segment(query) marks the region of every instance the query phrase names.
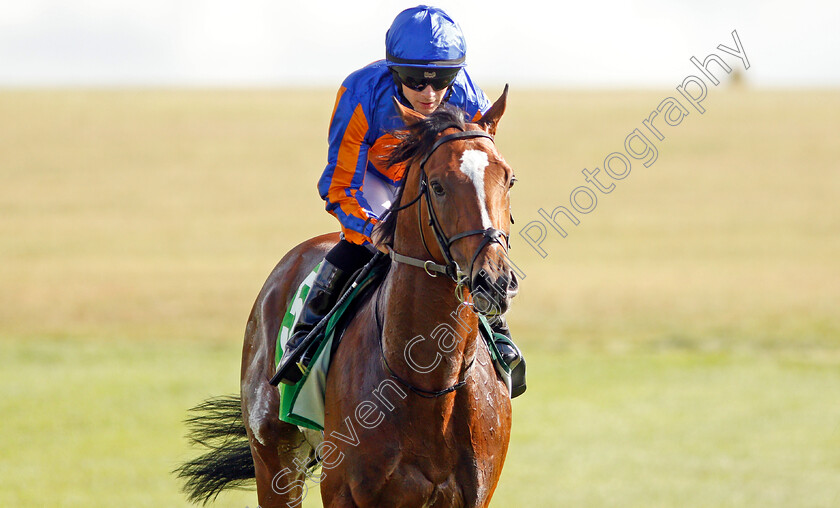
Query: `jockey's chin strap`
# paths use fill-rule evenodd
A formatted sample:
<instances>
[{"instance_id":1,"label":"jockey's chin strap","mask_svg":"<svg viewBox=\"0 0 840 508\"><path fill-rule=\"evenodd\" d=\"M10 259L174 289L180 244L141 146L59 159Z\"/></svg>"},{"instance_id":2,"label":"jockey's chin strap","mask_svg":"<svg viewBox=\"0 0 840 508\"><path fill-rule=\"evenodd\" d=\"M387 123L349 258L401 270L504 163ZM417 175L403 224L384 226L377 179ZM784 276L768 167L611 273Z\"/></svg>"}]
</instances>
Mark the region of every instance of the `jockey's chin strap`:
<instances>
[{"instance_id":1,"label":"jockey's chin strap","mask_svg":"<svg viewBox=\"0 0 840 508\"><path fill-rule=\"evenodd\" d=\"M432 260L422 260L400 254L391 249L390 254L392 260L424 269L430 276L435 277L439 273L448 275L459 287L469 286L469 276L480 253L486 246L492 243L498 243L507 251L509 247L509 236L502 231L491 227L486 229L472 230L459 233L449 237L445 234L435 211L429 191L428 177L425 170L425 164L438 147L452 140L484 137L493 141L493 136L481 130L474 130L464 131L458 124L452 124L441 129L456 128L462 130L438 138L421 160L420 165L420 189L418 195L407 204L391 210L393 214L416 203L424 194L429 216L429 224L432 228L439 248L444 257L445 264L439 264ZM464 273L451 255L451 247L457 240L476 235L483 235L482 241L474 253L470 265L470 272ZM418 224L424 246L430 257L434 257L429 249L423 232L421 207L418 207Z\"/></svg>"}]
</instances>

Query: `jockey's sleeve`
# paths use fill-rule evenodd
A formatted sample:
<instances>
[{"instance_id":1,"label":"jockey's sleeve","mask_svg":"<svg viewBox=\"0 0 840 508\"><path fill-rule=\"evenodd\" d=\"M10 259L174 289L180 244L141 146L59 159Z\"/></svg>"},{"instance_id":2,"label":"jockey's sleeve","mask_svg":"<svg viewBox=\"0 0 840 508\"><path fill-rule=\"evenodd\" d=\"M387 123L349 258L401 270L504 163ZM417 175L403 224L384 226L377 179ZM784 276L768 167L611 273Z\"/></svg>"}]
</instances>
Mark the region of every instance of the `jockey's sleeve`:
<instances>
[{"instance_id":1,"label":"jockey's sleeve","mask_svg":"<svg viewBox=\"0 0 840 508\"><path fill-rule=\"evenodd\" d=\"M344 87L340 87L329 129L329 139L328 162L318 184L319 193L326 202L326 210L337 217L341 224L345 238L352 243L361 244L370 241L370 236L377 219L376 215L365 206L366 202L362 192L370 145L367 140L369 127L362 103L349 91Z\"/></svg>"}]
</instances>

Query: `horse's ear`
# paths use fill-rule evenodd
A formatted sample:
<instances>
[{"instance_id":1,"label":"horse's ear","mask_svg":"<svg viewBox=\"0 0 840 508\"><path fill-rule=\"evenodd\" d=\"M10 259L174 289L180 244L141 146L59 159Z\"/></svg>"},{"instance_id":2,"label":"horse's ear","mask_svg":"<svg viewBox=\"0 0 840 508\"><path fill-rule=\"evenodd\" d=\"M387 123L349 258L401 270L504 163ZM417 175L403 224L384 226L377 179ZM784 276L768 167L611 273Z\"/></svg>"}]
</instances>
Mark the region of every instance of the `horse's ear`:
<instances>
[{"instance_id":1,"label":"horse's ear","mask_svg":"<svg viewBox=\"0 0 840 508\"><path fill-rule=\"evenodd\" d=\"M490 134L495 135L499 120L505 112L507 95L509 86L506 83L503 93L491 107L477 122L479 126L480 126Z\"/></svg>"},{"instance_id":2,"label":"horse's ear","mask_svg":"<svg viewBox=\"0 0 840 508\"><path fill-rule=\"evenodd\" d=\"M404 107L396 97L392 97L395 108L397 112L404 122L406 126L410 126L424 119L426 117L418 112L410 108Z\"/></svg>"}]
</instances>

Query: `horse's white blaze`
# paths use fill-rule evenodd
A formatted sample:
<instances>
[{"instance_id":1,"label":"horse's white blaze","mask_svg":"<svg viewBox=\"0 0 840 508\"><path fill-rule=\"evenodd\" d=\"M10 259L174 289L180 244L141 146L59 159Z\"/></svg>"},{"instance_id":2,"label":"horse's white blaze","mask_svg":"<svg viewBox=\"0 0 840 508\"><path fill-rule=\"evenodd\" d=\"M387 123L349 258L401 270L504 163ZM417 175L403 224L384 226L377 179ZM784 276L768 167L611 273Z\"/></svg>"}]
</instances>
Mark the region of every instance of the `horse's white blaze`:
<instances>
[{"instance_id":1,"label":"horse's white blaze","mask_svg":"<svg viewBox=\"0 0 840 508\"><path fill-rule=\"evenodd\" d=\"M482 224L485 229L492 227L486 203L484 177L486 168L489 164L487 153L479 150L465 150L462 156L460 169L473 183L475 187L480 209Z\"/></svg>"}]
</instances>

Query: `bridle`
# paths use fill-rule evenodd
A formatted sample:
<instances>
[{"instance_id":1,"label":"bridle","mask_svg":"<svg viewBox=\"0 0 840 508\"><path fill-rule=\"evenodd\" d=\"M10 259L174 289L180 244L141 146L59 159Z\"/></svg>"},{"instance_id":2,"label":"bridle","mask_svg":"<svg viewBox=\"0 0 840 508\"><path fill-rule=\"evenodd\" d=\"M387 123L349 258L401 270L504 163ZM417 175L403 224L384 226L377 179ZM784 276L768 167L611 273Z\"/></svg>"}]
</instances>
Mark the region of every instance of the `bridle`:
<instances>
[{"instance_id":1,"label":"bridle","mask_svg":"<svg viewBox=\"0 0 840 508\"><path fill-rule=\"evenodd\" d=\"M454 140L485 137L493 141L493 136L481 130L464 130L460 125L450 124L441 129L441 133L451 127L460 131L439 137L421 160L419 165L420 173L420 188L417 196L407 203L390 209L388 213L397 213L412 206L425 196L425 201L429 217L429 224L432 228L438 245L446 264L436 263L426 241L422 226L422 207L418 206L418 225L424 247L432 259L424 260L404 255L390 249L390 256L393 261L423 268L429 276L437 278L437 274L445 274L456 283L456 297L464 305L463 287L471 288L470 274L481 251L490 244L497 243L507 252L509 248L509 236L499 229L493 228L471 230L447 236L435 211L429 191L428 177L425 170L425 165L431 156L441 145ZM447 388L440 390L426 390L415 386L397 374L389 365L384 351L382 327L379 311L379 298L375 304L374 314L380 330L380 353L384 366L392 377L418 395L425 398L436 398L453 392L466 385L467 377L475 360L475 357L464 370L464 378ZM471 258L469 273L463 273L451 253L451 247L457 240L482 234L482 240Z\"/></svg>"},{"instance_id":2,"label":"bridle","mask_svg":"<svg viewBox=\"0 0 840 508\"><path fill-rule=\"evenodd\" d=\"M429 191L429 185L425 165L430 157L441 145L454 140L484 137L494 141L493 136L481 130L465 130L457 124L448 124L440 131L442 132L449 128L456 128L460 131L439 137L421 160L419 165L420 173L420 188L416 197L406 204L390 209L388 213L395 213L408 208L424 197L429 217L429 224L432 228L436 241L445 261L443 265L436 263L433 259L423 260L403 255L391 249L390 254L392 260L398 262L422 268L433 278L439 273L445 274L456 283L456 294L463 303L463 287L470 289L470 277L477 259L483 249L493 243L498 243L506 252L509 248L509 236L501 230L492 227L461 232L450 237L446 235L435 211ZM451 254L451 247L457 240L482 234L483 239L473 254L468 272L464 273ZM430 257L434 257L428 247L422 225L422 209L418 205L418 224L423 245Z\"/></svg>"}]
</instances>

